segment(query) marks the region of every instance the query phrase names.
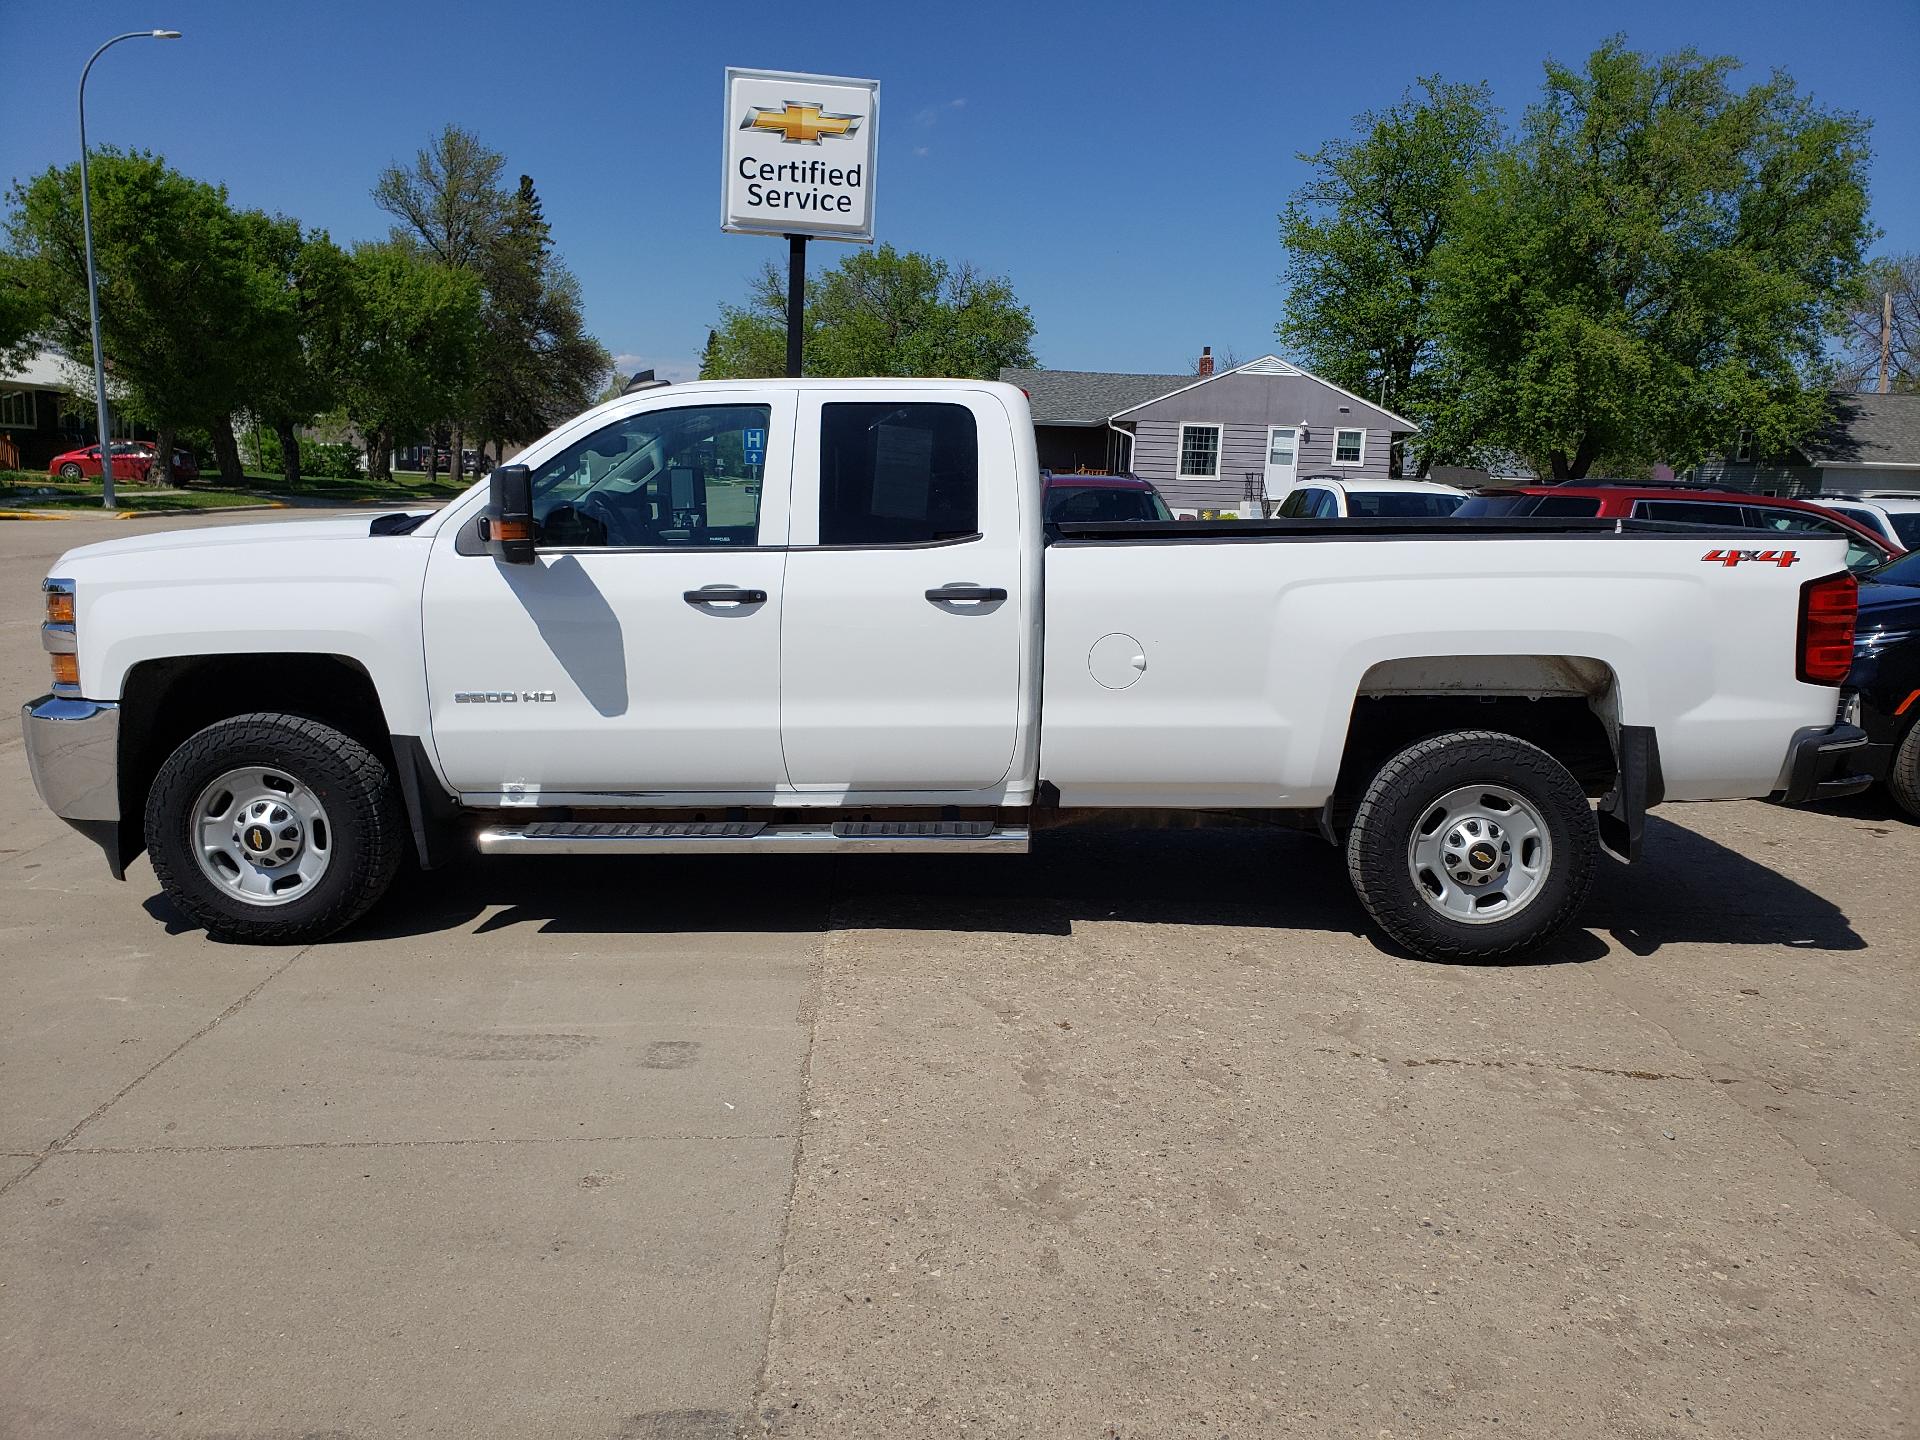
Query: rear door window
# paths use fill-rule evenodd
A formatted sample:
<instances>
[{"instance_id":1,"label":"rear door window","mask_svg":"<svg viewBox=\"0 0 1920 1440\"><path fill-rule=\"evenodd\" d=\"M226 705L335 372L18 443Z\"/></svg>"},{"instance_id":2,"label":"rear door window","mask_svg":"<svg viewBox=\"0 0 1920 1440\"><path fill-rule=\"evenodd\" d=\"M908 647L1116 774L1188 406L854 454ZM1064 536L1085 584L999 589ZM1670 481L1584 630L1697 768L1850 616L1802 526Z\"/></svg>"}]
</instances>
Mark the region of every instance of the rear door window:
<instances>
[{"instance_id":1,"label":"rear door window","mask_svg":"<svg viewBox=\"0 0 1920 1440\"><path fill-rule=\"evenodd\" d=\"M838 402L822 405L819 492L819 544L838 546L891 546L935 543L968 538L979 533L979 478L978 435L972 410L949 403Z\"/></svg>"},{"instance_id":2,"label":"rear door window","mask_svg":"<svg viewBox=\"0 0 1920 1440\"><path fill-rule=\"evenodd\" d=\"M1632 516L1671 523L1709 525L1724 527L1751 528L1751 523L1747 518L1749 509L1736 503L1689 500L1639 500L1634 503Z\"/></svg>"}]
</instances>

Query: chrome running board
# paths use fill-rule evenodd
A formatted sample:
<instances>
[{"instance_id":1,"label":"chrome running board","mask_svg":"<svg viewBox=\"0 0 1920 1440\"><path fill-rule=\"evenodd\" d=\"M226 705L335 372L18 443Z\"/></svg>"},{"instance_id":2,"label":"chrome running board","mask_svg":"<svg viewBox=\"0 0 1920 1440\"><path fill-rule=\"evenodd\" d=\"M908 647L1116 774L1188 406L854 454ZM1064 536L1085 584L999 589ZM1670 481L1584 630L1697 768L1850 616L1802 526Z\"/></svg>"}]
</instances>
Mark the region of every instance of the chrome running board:
<instances>
[{"instance_id":1,"label":"chrome running board","mask_svg":"<svg viewBox=\"0 0 1920 1440\"><path fill-rule=\"evenodd\" d=\"M895 853L1027 853L1030 830L1024 826L999 826L990 821L840 821L829 824L771 824L759 821L715 822L549 822L492 826L478 833L478 849L486 854Z\"/></svg>"}]
</instances>

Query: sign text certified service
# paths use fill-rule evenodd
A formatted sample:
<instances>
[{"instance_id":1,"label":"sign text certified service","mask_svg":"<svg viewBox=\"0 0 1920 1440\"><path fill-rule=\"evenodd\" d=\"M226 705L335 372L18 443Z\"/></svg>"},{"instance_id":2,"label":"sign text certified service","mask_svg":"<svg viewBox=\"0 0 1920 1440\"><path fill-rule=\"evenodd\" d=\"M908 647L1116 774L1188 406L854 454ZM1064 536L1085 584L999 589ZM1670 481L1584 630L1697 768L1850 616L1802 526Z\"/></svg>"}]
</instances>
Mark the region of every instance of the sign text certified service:
<instances>
[{"instance_id":1,"label":"sign text certified service","mask_svg":"<svg viewBox=\"0 0 1920 1440\"><path fill-rule=\"evenodd\" d=\"M728 68L726 72L725 171L723 182L723 230L737 233L796 234L860 242L873 239L873 200L877 134L878 81Z\"/></svg>"}]
</instances>

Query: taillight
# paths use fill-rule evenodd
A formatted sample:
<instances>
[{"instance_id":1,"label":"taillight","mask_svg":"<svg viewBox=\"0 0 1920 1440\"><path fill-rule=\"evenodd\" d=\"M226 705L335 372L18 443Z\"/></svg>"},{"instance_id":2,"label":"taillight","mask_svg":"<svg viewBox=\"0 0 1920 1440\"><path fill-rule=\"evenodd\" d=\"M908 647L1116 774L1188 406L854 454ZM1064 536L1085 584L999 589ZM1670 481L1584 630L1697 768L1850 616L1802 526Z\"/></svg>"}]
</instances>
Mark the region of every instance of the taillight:
<instances>
[{"instance_id":1,"label":"taillight","mask_svg":"<svg viewBox=\"0 0 1920 1440\"><path fill-rule=\"evenodd\" d=\"M1852 643L1857 611L1857 582L1851 574L1841 574L1807 582L1801 587L1796 675L1802 682L1836 686L1844 681L1854 660Z\"/></svg>"}]
</instances>

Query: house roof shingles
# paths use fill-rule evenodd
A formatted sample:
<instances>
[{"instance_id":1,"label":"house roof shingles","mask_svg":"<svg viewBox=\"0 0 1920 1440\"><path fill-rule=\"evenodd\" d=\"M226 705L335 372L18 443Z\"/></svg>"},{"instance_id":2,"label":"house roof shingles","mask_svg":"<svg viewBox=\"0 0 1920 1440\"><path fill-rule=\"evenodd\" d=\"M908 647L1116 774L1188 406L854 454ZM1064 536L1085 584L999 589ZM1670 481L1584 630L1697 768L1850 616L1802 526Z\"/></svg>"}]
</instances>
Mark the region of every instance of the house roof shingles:
<instances>
[{"instance_id":1,"label":"house roof shingles","mask_svg":"<svg viewBox=\"0 0 1920 1440\"><path fill-rule=\"evenodd\" d=\"M997 378L1027 391L1036 424L1099 425L1121 411L1195 383L1196 375L1135 374L1004 368Z\"/></svg>"},{"instance_id":2,"label":"house roof shingles","mask_svg":"<svg viewBox=\"0 0 1920 1440\"><path fill-rule=\"evenodd\" d=\"M1833 415L1827 427L1799 447L1812 464L1840 466L1870 464L1920 467L1920 394L1838 392L1832 395Z\"/></svg>"}]
</instances>

